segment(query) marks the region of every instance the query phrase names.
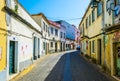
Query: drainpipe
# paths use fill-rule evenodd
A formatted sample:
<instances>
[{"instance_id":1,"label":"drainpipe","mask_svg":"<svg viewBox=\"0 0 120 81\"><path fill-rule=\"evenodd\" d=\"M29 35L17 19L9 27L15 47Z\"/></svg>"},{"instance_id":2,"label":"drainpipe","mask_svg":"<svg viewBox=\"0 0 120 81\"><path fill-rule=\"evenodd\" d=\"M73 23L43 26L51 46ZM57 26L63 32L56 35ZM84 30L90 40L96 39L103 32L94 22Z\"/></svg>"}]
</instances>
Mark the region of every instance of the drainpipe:
<instances>
[{"instance_id":1,"label":"drainpipe","mask_svg":"<svg viewBox=\"0 0 120 81\"><path fill-rule=\"evenodd\" d=\"M102 17L102 26L104 29L105 25L105 13L106 3L105 5L106 1L105 3L106 0L102 0L102 8L103 12ZM106 60L105 59L106 57L105 50L106 52L105 47L105 31L102 31L103 35L103 44L104 42L103 47L104 57L104 61L103 65L106 65Z\"/></svg>"}]
</instances>

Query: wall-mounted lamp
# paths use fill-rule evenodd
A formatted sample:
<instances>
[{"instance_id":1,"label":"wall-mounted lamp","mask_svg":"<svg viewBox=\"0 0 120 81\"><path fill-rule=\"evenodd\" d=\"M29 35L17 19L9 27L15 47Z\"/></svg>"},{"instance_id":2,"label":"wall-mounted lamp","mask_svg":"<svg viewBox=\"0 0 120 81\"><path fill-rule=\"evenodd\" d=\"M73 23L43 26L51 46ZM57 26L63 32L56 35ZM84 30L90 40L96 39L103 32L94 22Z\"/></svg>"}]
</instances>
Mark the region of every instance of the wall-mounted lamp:
<instances>
[{"instance_id":1,"label":"wall-mounted lamp","mask_svg":"<svg viewBox=\"0 0 120 81\"><path fill-rule=\"evenodd\" d=\"M34 31L32 34L33 38L35 35Z\"/></svg>"}]
</instances>

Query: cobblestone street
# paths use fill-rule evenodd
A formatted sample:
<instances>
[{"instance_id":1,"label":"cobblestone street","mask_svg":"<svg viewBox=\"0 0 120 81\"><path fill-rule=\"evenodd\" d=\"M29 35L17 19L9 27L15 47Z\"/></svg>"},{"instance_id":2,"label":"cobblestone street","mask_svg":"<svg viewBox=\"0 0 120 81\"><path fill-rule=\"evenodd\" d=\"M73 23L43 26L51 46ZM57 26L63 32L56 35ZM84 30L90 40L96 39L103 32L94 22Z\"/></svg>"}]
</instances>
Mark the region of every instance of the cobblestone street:
<instances>
[{"instance_id":1,"label":"cobblestone street","mask_svg":"<svg viewBox=\"0 0 120 81\"><path fill-rule=\"evenodd\" d=\"M69 52L58 54L53 54L48 56L43 60L41 62L37 62L35 67L27 74L20 78L16 80L13 81L115 81L110 77L108 77L108 76L104 74L99 71L98 70L95 66L92 66L94 65L88 62L81 56L81 54L80 56L78 51L71 51L73 52Z\"/></svg>"}]
</instances>

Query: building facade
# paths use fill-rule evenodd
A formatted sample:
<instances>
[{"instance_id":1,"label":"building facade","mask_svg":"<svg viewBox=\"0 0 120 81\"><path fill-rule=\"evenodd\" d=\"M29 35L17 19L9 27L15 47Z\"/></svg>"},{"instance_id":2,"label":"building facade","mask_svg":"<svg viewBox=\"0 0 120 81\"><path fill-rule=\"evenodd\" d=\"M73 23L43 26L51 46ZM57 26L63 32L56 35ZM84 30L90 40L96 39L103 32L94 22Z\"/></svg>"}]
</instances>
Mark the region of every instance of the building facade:
<instances>
[{"instance_id":1,"label":"building facade","mask_svg":"<svg viewBox=\"0 0 120 81\"><path fill-rule=\"evenodd\" d=\"M91 3L89 4L87 9L83 17L81 22L80 23L79 28L81 31L80 30L81 34L81 43L82 47L81 49L83 53L88 55L92 58L96 60L96 63L99 63L100 65L104 62L102 60L103 58L102 53L103 49L102 49L103 47L102 40L103 42L102 37L102 29L103 25L101 24L103 24L102 19L103 10L102 9L102 2L98 3L99 6L98 7L93 9L92 7L91 9Z\"/></svg>"},{"instance_id":2,"label":"building facade","mask_svg":"<svg viewBox=\"0 0 120 81\"><path fill-rule=\"evenodd\" d=\"M50 31L49 29L50 33L50 51L49 49L50 53L59 52L60 52L60 25L57 23L53 21L49 20L50 26Z\"/></svg>"},{"instance_id":3,"label":"building facade","mask_svg":"<svg viewBox=\"0 0 120 81\"><path fill-rule=\"evenodd\" d=\"M40 42L42 37L41 28L34 20L26 11L19 3L19 2L16 1L18 0L8 0L9 6L8 4L5 8L7 15L7 27L8 31L7 40L7 80L8 80L16 76L16 74L17 74L22 71L26 68L30 66L32 63L33 65L34 60L36 60L40 57L41 53L41 52L40 48L41 49L40 45L41 46Z\"/></svg>"},{"instance_id":4,"label":"building facade","mask_svg":"<svg viewBox=\"0 0 120 81\"><path fill-rule=\"evenodd\" d=\"M58 23L62 25L66 28L66 50L70 50L75 48L74 41L75 43L75 30L74 26L73 26L67 22L62 20L60 21L55 21ZM70 33L70 31L71 31L71 32ZM64 47L64 46L63 45L63 47Z\"/></svg>"},{"instance_id":5,"label":"building facade","mask_svg":"<svg viewBox=\"0 0 120 81\"><path fill-rule=\"evenodd\" d=\"M73 24L75 31L75 43L74 41L75 48L79 46L80 46L80 30L74 25Z\"/></svg>"},{"instance_id":6,"label":"building facade","mask_svg":"<svg viewBox=\"0 0 120 81\"><path fill-rule=\"evenodd\" d=\"M7 71L6 73L7 69L7 66L6 68L7 64L7 60L6 62L7 58L6 60L7 56L7 52L6 54L7 50L7 44L6 46L7 38L7 28L6 17L6 13L4 12L4 8L6 5L6 4L5 0L0 0L0 17L1 15L0 22L0 81L6 81L6 75Z\"/></svg>"},{"instance_id":7,"label":"building facade","mask_svg":"<svg viewBox=\"0 0 120 81\"><path fill-rule=\"evenodd\" d=\"M41 14L33 14L32 16L37 23L43 28L41 28L42 34L42 42L41 47L42 45L42 51L41 52L42 56L48 54L49 54L49 50L50 44L49 45L50 41L49 43L50 36L49 27L50 24L48 20L43 13L39 13Z\"/></svg>"},{"instance_id":8,"label":"building facade","mask_svg":"<svg viewBox=\"0 0 120 81\"><path fill-rule=\"evenodd\" d=\"M66 43L66 28L62 25L60 25L60 51L65 51L66 49L66 45L65 47Z\"/></svg>"},{"instance_id":9,"label":"building facade","mask_svg":"<svg viewBox=\"0 0 120 81\"><path fill-rule=\"evenodd\" d=\"M107 26L103 28L103 30L105 33L105 38L104 36L105 40L105 52L106 62L105 60L106 64L106 70L107 68L108 72L112 73L110 74L114 76L120 77L120 55L119 51L120 47L119 41L120 43L120 28L119 30L120 24L120 19L119 21L120 17L120 5L119 7L120 1L118 0L111 0L107 2L106 1L107 6L107 10L105 11L108 11L104 14L108 17L104 17L106 21L105 24L107 23L108 24Z\"/></svg>"},{"instance_id":10,"label":"building facade","mask_svg":"<svg viewBox=\"0 0 120 81\"><path fill-rule=\"evenodd\" d=\"M96 0L91 0L91 1L81 22L79 26L81 39L82 47L81 51L85 54L86 54L95 60L95 62L102 66L105 70L107 72L113 76L115 76L119 77L120 75L120 67L119 50L119 31L119 23L120 16L119 18L120 10L120 5L119 7L120 1L118 0L112 0L106 1L108 0L102 0L97 3L97 6L95 3Z\"/></svg>"}]
</instances>

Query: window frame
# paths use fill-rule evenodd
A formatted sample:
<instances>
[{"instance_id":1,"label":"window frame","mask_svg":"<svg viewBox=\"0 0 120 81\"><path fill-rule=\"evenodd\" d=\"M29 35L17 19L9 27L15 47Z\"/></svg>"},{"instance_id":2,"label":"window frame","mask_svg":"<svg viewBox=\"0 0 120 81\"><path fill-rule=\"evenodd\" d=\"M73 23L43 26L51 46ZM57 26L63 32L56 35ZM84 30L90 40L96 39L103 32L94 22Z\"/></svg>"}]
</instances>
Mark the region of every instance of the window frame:
<instances>
[{"instance_id":1,"label":"window frame","mask_svg":"<svg viewBox=\"0 0 120 81\"><path fill-rule=\"evenodd\" d=\"M92 13L92 22L96 21L95 20L95 10L93 8Z\"/></svg>"}]
</instances>

